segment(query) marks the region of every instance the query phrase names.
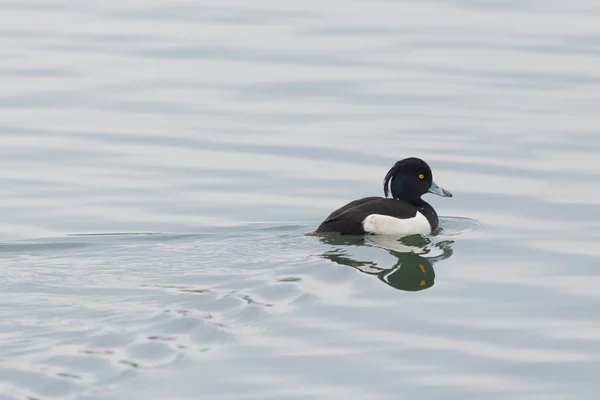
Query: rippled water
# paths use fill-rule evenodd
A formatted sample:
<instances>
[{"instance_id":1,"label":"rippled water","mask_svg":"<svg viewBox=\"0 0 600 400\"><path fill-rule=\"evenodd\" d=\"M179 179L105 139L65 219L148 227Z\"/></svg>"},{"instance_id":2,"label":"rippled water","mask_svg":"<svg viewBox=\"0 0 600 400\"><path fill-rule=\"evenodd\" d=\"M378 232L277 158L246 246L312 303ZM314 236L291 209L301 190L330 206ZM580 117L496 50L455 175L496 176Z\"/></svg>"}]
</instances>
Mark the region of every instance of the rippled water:
<instances>
[{"instance_id":1,"label":"rippled water","mask_svg":"<svg viewBox=\"0 0 600 400\"><path fill-rule=\"evenodd\" d=\"M311 2L148 0L108 1L0 1L0 138L0 399L349 399L595 399L600 388L599 256L600 222L600 115L600 9L594 1L424 2L359 1ZM396 241L379 237L336 239L307 236L330 211L358 197L381 194L383 176L396 159L419 155L432 165L437 183L455 193L453 198L428 197L441 215L441 230L434 235Z\"/></svg>"}]
</instances>

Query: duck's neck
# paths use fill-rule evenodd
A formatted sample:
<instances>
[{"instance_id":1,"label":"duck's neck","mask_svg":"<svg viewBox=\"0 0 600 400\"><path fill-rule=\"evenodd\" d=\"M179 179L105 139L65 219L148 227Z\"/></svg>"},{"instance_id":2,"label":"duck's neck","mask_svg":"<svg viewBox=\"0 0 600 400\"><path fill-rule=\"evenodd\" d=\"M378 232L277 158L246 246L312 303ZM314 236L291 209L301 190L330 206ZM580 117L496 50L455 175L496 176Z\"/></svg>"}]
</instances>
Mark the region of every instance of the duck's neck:
<instances>
[{"instance_id":1,"label":"duck's neck","mask_svg":"<svg viewBox=\"0 0 600 400\"><path fill-rule=\"evenodd\" d=\"M438 215L433 207L428 203L420 198L418 200L412 203L419 211L422 214L426 217L432 228L433 231L438 227L439 221Z\"/></svg>"}]
</instances>

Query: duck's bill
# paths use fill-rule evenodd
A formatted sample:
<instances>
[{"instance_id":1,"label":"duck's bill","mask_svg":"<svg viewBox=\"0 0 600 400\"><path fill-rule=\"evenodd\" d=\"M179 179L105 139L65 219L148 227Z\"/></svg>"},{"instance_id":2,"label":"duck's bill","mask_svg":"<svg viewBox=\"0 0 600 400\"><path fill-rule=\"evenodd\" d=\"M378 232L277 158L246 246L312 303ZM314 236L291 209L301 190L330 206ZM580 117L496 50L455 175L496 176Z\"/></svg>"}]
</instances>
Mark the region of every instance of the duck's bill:
<instances>
[{"instance_id":1,"label":"duck's bill","mask_svg":"<svg viewBox=\"0 0 600 400\"><path fill-rule=\"evenodd\" d=\"M428 191L430 193L438 195L444 197L453 197L452 193L447 190L440 187L436 184L433 181Z\"/></svg>"}]
</instances>

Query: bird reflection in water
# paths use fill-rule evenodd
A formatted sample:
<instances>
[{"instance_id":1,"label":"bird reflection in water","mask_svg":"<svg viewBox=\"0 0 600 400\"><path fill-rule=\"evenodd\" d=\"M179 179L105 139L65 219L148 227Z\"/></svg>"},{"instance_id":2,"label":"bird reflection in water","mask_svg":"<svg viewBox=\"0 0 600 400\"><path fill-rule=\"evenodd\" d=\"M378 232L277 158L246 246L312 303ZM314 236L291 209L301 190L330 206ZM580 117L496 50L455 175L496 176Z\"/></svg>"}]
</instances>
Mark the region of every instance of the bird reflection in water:
<instances>
[{"instance_id":1,"label":"bird reflection in water","mask_svg":"<svg viewBox=\"0 0 600 400\"><path fill-rule=\"evenodd\" d=\"M445 240L434 243L428 238L416 235L400 239L391 237L374 235L364 236L321 236L320 240L327 244L336 246L336 248L325 253L320 256L341 265L349 266L367 274L377 276L379 280L396 289L406 291L418 291L433 287L435 279L434 264L442 260L448 259L453 253L451 245L453 241ZM397 260L392 267L385 268L373 261L361 261L351 258L345 248L354 246L370 246L384 249ZM435 249L442 252L440 254L427 257Z\"/></svg>"}]
</instances>

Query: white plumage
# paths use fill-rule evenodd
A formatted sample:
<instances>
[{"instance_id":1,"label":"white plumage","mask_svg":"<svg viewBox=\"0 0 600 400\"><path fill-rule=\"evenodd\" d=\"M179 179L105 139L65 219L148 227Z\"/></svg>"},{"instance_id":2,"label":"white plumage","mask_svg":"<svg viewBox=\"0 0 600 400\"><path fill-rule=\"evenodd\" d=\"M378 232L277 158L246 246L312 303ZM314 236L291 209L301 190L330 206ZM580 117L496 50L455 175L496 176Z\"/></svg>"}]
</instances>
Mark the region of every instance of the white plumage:
<instances>
[{"instance_id":1,"label":"white plumage","mask_svg":"<svg viewBox=\"0 0 600 400\"><path fill-rule=\"evenodd\" d=\"M365 232L370 233L384 235L394 235L405 236L415 234L427 235L431 233L431 227L429 222L425 216L419 212L417 212L414 218L403 219L395 218L390 216L378 214L372 214L368 216L363 220L362 225Z\"/></svg>"}]
</instances>

